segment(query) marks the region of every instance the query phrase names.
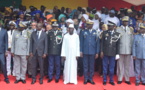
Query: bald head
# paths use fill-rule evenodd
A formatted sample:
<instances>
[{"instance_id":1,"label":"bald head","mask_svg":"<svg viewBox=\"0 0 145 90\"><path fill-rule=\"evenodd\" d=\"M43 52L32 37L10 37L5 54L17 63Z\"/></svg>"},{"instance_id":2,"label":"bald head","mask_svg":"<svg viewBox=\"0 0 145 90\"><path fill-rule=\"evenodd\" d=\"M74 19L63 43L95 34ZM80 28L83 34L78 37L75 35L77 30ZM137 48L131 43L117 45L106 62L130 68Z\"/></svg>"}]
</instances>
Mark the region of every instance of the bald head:
<instances>
[{"instance_id":1,"label":"bald head","mask_svg":"<svg viewBox=\"0 0 145 90\"><path fill-rule=\"evenodd\" d=\"M31 25L32 29L36 29L37 23L36 22L32 22Z\"/></svg>"},{"instance_id":2,"label":"bald head","mask_svg":"<svg viewBox=\"0 0 145 90\"><path fill-rule=\"evenodd\" d=\"M52 27L49 23L46 27L47 32L48 31L52 29Z\"/></svg>"}]
</instances>

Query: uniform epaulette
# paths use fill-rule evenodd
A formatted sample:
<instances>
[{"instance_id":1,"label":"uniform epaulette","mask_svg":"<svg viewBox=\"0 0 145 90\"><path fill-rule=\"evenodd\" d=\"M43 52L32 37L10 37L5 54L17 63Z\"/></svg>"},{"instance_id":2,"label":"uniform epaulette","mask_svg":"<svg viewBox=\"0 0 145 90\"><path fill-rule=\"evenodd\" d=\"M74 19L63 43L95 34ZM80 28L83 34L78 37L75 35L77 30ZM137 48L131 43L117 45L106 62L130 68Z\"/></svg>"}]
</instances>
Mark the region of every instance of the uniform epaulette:
<instances>
[{"instance_id":1,"label":"uniform epaulette","mask_svg":"<svg viewBox=\"0 0 145 90\"><path fill-rule=\"evenodd\" d=\"M117 26L116 27L115 29L121 28Z\"/></svg>"},{"instance_id":2,"label":"uniform epaulette","mask_svg":"<svg viewBox=\"0 0 145 90\"><path fill-rule=\"evenodd\" d=\"M134 33L134 35L138 35L140 33L136 32L138 33Z\"/></svg>"},{"instance_id":3,"label":"uniform epaulette","mask_svg":"<svg viewBox=\"0 0 145 90\"><path fill-rule=\"evenodd\" d=\"M134 28L130 26L129 27L131 31L133 35L134 33L135 35L134 31Z\"/></svg>"},{"instance_id":4,"label":"uniform epaulette","mask_svg":"<svg viewBox=\"0 0 145 90\"><path fill-rule=\"evenodd\" d=\"M28 30L27 31L30 35L31 32Z\"/></svg>"},{"instance_id":5,"label":"uniform epaulette","mask_svg":"<svg viewBox=\"0 0 145 90\"><path fill-rule=\"evenodd\" d=\"M58 28L58 30L63 30L60 28Z\"/></svg>"},{"instance_id":6,"label":"uniform epaulette","mask_svg":"<svg viewBox=\"0 0 145 90\"><path fill-rule=\"evenodd\" d=\"M57 30L60 32L62 32L62 29Z\"/></svg>"},{"instance_id":7,"label":"uniform epaulette","mask_svg":"<svg viewBox=\"0 0 145 90\"><path fill-rule=\"evenodd\" d=\"M121 27L116 27L116 29L119 29Z\"/></svg>"}]
</instances>

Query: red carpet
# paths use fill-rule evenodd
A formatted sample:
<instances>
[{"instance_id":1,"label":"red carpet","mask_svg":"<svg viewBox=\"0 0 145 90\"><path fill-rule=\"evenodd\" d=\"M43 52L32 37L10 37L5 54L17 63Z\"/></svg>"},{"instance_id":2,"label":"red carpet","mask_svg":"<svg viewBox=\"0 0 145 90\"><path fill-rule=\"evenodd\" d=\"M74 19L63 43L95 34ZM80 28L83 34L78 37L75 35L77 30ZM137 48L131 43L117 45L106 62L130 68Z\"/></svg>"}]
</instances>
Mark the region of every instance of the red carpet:
<instances>
[{"instance_id":1,"label":"red carpet","mask_svg":"<svg viewBox=\"0 0 145 90\"><path fill-rule=\"evenodd\" d=\"M117 84L114 86L113 86L109 84L108 84L105 86L102 85L102 78L96 74L95 73L94 80L96 84L97 85L92 85L88 83L89 84L85 85L83 83L83 77L78 77L78 83L77 85L71 84L64 85L62 79L62 77L60 81L60 82L56 84L54 80L50 83L47 83L47 79L45 78L43 83L45 84L40 85L38 81L38 79L36 83L37 84L31 85L31 80L32 79L28 78L26 84L22 84L21 82L17 84L14 84L15 78L16 77L10 76L9 75L10 80L10 84L6 84L3 80L4 79L2 74L1 76L0 74L0 90L145 90L145 86L141 85L139 86L135 86L135 78L131 78L131 81L132 85L128 85L124 83L120 84L122 85L117 85ZM117 80L116 77L115 75L115 77L115 84Z\"/></svg>"}]
</instances>

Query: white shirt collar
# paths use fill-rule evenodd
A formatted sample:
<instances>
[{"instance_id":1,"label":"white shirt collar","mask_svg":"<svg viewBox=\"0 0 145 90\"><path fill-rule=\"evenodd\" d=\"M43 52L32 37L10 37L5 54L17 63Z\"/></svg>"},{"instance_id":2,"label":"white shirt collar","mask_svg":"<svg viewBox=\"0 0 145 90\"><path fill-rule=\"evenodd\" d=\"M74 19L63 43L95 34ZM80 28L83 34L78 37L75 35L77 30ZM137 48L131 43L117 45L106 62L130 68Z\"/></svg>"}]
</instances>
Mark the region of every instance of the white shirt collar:
<instances>
[{"instance_id":1,"label":"white shirt collar","mask_svg":"<svg viewBox=\"0 0 145 90\"><path fill-rule=\"evenodd\" d=\"M110 30L108 31L114 33L114 30Z\"/></svg>"},{"instance_id":2,"label":"white shirt collar","mask_svg":"<svg viewBox=\"0 0 145 90\"><path fill-rule=\"evenodd\" d=\"M34 31L36 31L36 29L31 29Z\"/></svg>"}]
</instances>

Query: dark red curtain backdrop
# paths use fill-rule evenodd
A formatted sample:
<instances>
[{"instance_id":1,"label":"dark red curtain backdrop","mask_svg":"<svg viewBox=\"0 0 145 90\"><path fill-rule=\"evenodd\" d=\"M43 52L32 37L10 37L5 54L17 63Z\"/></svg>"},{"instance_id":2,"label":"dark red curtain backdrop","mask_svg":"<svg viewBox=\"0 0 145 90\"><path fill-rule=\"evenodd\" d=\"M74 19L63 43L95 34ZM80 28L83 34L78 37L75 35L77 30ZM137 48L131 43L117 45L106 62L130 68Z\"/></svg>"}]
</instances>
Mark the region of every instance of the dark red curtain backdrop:
<instances>
[{"instance_id":1,"label":"dark red curtain backdrop","mask_svg":"<svg viewBox=\"0 0 145 90\"><path fill-rule=\"evenodd\" d=\"M114 7L118 10L121 8L129 8L133 5L131 4L121 0L88 0L88 6L91 7L96 7L97 9L98 10L99 10L104 6L110 9L113 7ZM135 6L135 9L140 10L142 9L140 8L144 5L139 5L141 6Z\"/></svg>"}]
</instances>

